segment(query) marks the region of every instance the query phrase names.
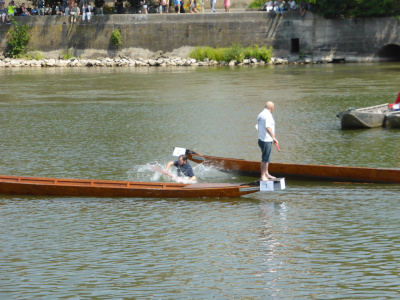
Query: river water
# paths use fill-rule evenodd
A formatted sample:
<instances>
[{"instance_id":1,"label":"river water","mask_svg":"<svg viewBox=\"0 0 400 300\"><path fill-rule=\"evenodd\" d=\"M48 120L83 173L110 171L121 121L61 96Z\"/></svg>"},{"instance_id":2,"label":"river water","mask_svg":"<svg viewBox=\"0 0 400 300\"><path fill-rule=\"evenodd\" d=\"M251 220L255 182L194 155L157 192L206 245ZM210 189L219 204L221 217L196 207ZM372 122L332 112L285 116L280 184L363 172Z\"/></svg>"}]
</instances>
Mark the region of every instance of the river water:
<instances>
[{"instance_id":1,"label":"river water","mask_svg":"<svg viewBox=\"0 0 400 300\"><path fill-rule=\"evenodd\" d=\"M347 184L306 181L286 181L286 191L254 194L234 199L154 199L38 197L0 195L0 299L160 299L398 299L400 276L400 187L396 185L372 184ZM267 100L275 101L276 134L282 151L273 150L272 159L278 162L360 166L365 167L400 168L400 130L382 129L342 131L336 113L350 107L362 107L395 101L399 88L400 64L389 63L228 68L96 68L0 69L0 174L49 177L149 181L168 181L152 172L150 166L157 163L164 165L171 160L173 146L184 147L204 154L258 160L260 155L257 143L256 118ZM252 182L255 178L237 177L192 163L199 182Z\"/></svg>"}]
</instances>

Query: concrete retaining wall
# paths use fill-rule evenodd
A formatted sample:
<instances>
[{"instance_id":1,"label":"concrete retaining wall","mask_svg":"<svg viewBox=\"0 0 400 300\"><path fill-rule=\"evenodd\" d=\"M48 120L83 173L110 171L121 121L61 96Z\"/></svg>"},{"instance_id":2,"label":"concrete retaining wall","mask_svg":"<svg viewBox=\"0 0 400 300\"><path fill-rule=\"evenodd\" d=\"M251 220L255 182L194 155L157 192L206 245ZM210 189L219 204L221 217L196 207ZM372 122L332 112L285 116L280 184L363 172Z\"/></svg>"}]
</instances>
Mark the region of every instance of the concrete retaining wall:
<instances>
[{"instance_id":1,"label":"concrete retaining wall","mask_svg":"<svg viewBox=\"0 0 400 300\"><path fill-rule=\"evenodd\" d=\"M283 16L261 12L244 12L242 13L143 15L109 15L101 17L93 17L91 24L70 24L66 16L24 17L16 17L17 21L30 26L32 37L29 45L36 50L47 52L57 50L64 50L68 48L102 50L113 52L113 47L110 41L112 31L116 28L120 30L124 44L122 48L139 48L167 52L185 46L205 46L220 47L229 46L233 41L246 45L273 46L275 50L274 56L284 56L294 52L317 55L349 55L376 56L382 48L391 44L397 45L400 50L400 28L398 20L393 18L384 18L329 20L307 13L305 18L301 18L298 12L288 13ZM0 25L0 44L1 50L5 50L7 43L7 32L12 25Z\"/></svg>"}]
</instances>

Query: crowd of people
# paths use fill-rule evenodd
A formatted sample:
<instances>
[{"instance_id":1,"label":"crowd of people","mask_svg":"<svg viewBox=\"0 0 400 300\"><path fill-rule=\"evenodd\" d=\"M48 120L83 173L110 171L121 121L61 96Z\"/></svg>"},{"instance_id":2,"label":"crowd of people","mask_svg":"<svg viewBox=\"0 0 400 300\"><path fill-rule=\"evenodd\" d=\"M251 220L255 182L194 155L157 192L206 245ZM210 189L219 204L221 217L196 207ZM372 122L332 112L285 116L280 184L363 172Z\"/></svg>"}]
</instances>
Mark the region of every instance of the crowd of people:
<instances>
[{"instance_id":1,"label":"crowd of people","mask_svg":"<svg viewBox=\"0 0 400 300\"><path fill-rule=\"evenodd\" d=\"M73 0L63 0L63 2L58 2L54 10L50 5L50 3L45 3L45 0L38 0L36 7L28 9L23 2L20 8L15 7L14 1L10 1L9 5L5 9L5 1L0 0L0 14L2 23L10 24L10 18L16 15L22 16L41 15L63 15L71 17L71 22L76 22L76 17L80 15L82 16L82 21L90 22L91 17L93 13L100 16L104 15L105 0L94 0L94 7L90 4L89 0L81 0L79 5ZM122 13L123 4L122 0L115 0L115 9L117 13Z\"/></svg>"},{"instance_id":2,"label":"crowd of people","mask_svg":"<svg viewBox=\"0 0 400 300\"><path fill-rule=\"evenodd\" d=\"M289 0L287 3L283 0L269 0L262 6L261 10L269 12L273 12L277 14L283 14L285 10L290 11L294 11L298 9L299 8L301 16L304 17L305 13L309 9L309 5L306 1L302 0L298 1L298 3L294 0Z\"/></svg>"},{"instance_id":3,"label":"crowd of people","mask_svg":"<svg viewBox=\"0 0 400 300\"><path fill-rule=\"evenodd\" d=\"M15 6L14 1L10 2L6 9L4 0L0 0L0 14L2 23L10 24L10 17L16 15L24 16L37 15L62 15L69 16L72 23L76 22L77 16L82 15L82 21L90 22L92 14L103 16L104 12L105 0L94 0L94 7L90 4L89 0L81 0L79 5L73 0L63 0L63 2L58 2L54 10L49 3L45 3L45 0L38 0L37 6L32 9L27 9L24 2L19 9ZM286 3L285 0L269 0L262 6L261 10L278 14L282 14L286 11L294 11L298 9L303 18L310 5L304 0L290 0ZM158 14L169 13L169 0L159 0ZM173 0L174 9L176 13L185 13L183 0ZM149 0L140 0L140 12L143 14L148 14ZM123 0L115 0L115 12L119 14L123 14ZM198 13L196 0L189 0L189 13ZM230 12L230 0L224 0L224 4L225 12ZM210 2L211 11L215 13L216 0L206 0Z\"/></svg>"},{"instance_id":4,"label":"crowd of people","mask_svg":"<svg viewBox=\"0 0 400 300\"><path fill-rule=\"evenodd\" d=\"M89 22L92 14L103 16L104 14L105 0L94 0L94 7L90 4L89 0L80 0L79 6L74 0L63 0L63 2L58 2L55 7L51 7L50 3L45 3L46 0L37 0L37 6L33 8L27 8L23 2L20 8L18 8L14 5L14 1L10 1L8 8L6 8L4 0L0 0L0 15L3 23L10 23L10 17L17 15L21 16L42 15L62 15L69 16L72 23L76 23L76 17L81 15L83 21L86 20ZM160 2L158 4L157 12L161 14L170 12L169 5L170 0L155 0ZM183 13L185 12L183 0L172 0L173 5L176 13ZM140 13L144 14L148 14L149 0L140 0ZM122 14L124 9L123 6L123 0L115 0L115 13ZM189 0L189 13L199 13L197 6L196 0ZM215 6L217 0L208 0L210 5L212 13L216 13ZM225 13L230 11L230 0L224 0Z\"/></svg>"}]
</instances>

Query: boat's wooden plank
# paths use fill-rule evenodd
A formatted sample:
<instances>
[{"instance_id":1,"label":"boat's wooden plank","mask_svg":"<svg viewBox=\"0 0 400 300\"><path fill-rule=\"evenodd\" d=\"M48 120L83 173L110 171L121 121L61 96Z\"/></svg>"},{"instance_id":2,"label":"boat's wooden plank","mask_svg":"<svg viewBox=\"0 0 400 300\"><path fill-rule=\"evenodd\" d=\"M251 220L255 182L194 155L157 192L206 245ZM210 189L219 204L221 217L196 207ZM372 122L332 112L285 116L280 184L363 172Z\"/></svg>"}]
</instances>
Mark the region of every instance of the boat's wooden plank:
<instances>
[{"instance_id":1,"label":"boat's wooden plank","mask_svg":"<svg viewBox=\"0 0 400 300\"><path fill-rule=\"evenodd\" d=\"M187 189L196 189L213 188L224 188L237 187L241 185L239 184L220 183L194 183L196 184L191 184L182 188Z\"/></svg>"}]
</instances>

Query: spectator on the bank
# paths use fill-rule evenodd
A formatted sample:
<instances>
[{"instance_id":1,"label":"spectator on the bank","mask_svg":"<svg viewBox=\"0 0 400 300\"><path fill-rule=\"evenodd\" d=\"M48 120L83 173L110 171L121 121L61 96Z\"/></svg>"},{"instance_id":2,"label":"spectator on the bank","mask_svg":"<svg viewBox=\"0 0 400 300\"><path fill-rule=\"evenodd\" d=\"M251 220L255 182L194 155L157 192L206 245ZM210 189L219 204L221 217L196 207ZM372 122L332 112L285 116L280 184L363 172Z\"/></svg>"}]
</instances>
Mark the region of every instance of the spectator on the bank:
<instances>
[{"instance_id":1,"label":"spectator on the bank","mask_svg":"<svg viewBox=\"0 0 400 300\"><path fill-rule=\"evenodd\" d=\"M115 0L115 9L116 9L118 14L122 14L123 12L123 0Z\"/></svg>"},{"instance_id":2,"label":"spectator on the bank","mask_svg":"<svg viewBox=\"0 0 400 300\"><path fill-rule=\"evenodd\" d=\"M10 1L8 8L8 13L9 17L13 16L14 17L15 12L16 8L14 4L14 1Z\"/></svg>"},{"instance_id":3,"label":"spectator on the bank","mask_svg":"<svg viewBox=\"0 0 400 300\"><path fill-rule=\"evenodd\" d=\"M176 14L177 13L180 13L180 0L173 0L174 5L175 9Z\"/></svg>"},{"instance_id":4,"label":"spectator on the bank","mask_svg":"<svg viewBox=\"0 0 400 300\"><path fill-rule=\"evenodd\" d=\"M297 5L295 1L296 0L289 0L289 10L291 11L295 11L297 9Z\"/></svg>"},{"instance_id":5,"label":"spectator on the bank","mask_svg":"<svg viewBox=\"0 0 400 300\"><path fill-rule=\"evenodd\" d=\"M94 5L95 3L95 14L101 16L105 15L104 14L103 8L105 4L104 0L95 0Z\"/></svg>"},{"instance_id":6,"label":"spectator on the bank","mask_svg":"<svg viewBox=\"0 0 400 300\"><path fill-rule=\"evenodd\" d=\"M300 5L300 13L302 17L304 17L307 10L308 6L307 2L303 0L302 2L301 0L299 7Z\"/></svg>"},{"instance_id":7,"label":"spectator on the bank","mask_svg":"<svg viewBox=\"0 0 400 300\"><path fill-rule=\"evenodd\" d=\"M274 0L273 5L273 9L275 13L277 13L278 7L278 0Z\"/></svg>"},{"instance_id":8,"label":"spectator on the bank","mask_svg":"<svg viewBox=\"0 0 400 300\"><path fill-rule=\"evenodd\" d=\"M79 17L80 11L80 10L77 3L75 2L74 6L71 9L70 16L71 14L70 22L72 23L76 23L77 17L78 15Z\"/></svg>"},{"instance_id":9,"label":"spectator on the bank","mask_svg":"<svg viewBox=\"0 0 400 300\"><path fill-rule=\"evenodd\" d=\"M146 14L147 16L148 12L147 10L148 6L148 0L143 0L141 1L140 2L140 3L142 7L142 14Z\"/></svg>"},{"instance_id":10,"label":"spectator on the bank","mask_svg":"<svg viewBox=\"0 0 400 300\"><path fill-rule=\"evenodd\" d=\"M0 5L0 14L2 22L3 23L5 23L6 20L8 25L9 23L10 25L10 16L8 14L8 9L4 7L4 2L1 2Z\"/></svg>"},{"instance_id":11,"label":"spectator on the bank","mask_svg":"<svg viewBox=\"0 0 400 300\"><path fill-rule=\"evenodd\" d=\"M56 15L62 15L63 13L63 7L62 7L60 2L58 2L56 8L55 7Z\"/></svg>"},{"instance_id":12,"label":"spectator on the bank","mask_svg":"<svg viewBox=\"0 0 400 300\"><path fill-rule=\"evenodd\" d=\"M66 14L66 8L68 8L68 0L63 0L62 6L63 8L63 13L66 15L68 15L68 10Z\"/></svg>"},{"instance_id":13,"label":"spectator on the bank","mask_svg":"<svg viewBox=\"0 0 400 300\"><path fill-rule=\"evenodd\" d=\"M44 1L42 0L38 0L38 5L37 7L38 11L38 15L44 15Z\"/></svg>"},{"instance_id":14,"label":"spectator on the bank","mask_svg":"<svg viewBox=\"0 0 400 300\"><path fill-rule=\"evenodd\" d=\"M190 0L190 7L189 9L190 13L199 13L196 8L196 0Z\"/></svg>"},{"instance_id":15,"label":"spectator on the bank","mask_svg":"<svg viewBox=\"0 0 400 300\"><path fill-rule=\"evenodd\" d=\"M216 4L216 0L210 0L211 11L214 13L216 13L215 6Z\"/></svg>"},{"instance_id":16,"label":"spectator on the bank","mask_svg":"<svg viewBox=\"0 0 400 300\"><path fill-rule=\"evenodd\" d=\"M89 21L90 23L91 16L93 9L93 7L89 5L91 4L89 3L85 3L84 7L82 9L82 22L84 22L86 17L88 23Z\"/></svg>"},{"instance_id":17,"label":"spectator on the bank","mask_svg":"<svg viewBox=\"0 0 400 300\"><path fill-rule=\"evenodd\" d=\"M51 9L49 2L48 4L47 2L46 7L44 11L44 14L47 15L51 15L52 13L52 7Z\"/></svg>"},{"instance_id":18,"label":"spectator on the bank","mask_svg":"<svg viewBox=\"0 0 400 300\"><path fill-rule=\"evenodd\" d=\"M31 15L29 11L27 9L24 2L23 4L22 2L21 9L21 16L29 16Z\"/></svg>"},{"instance_id":19,"label":"spectator on the bank","mask_svg":"<svg viewBox=\"0 0 400 300\"><path fill-rule=\"evenodd\" d=\"M226 12L230 12L230 7L231 3L230 5L230 0L224 0L225 13Z\"/></svg>"},{"instance_id":20,"label":"spectator on the bank","mask_svg":"<svg viewBox=\"0 0 400 300\"><path fill-rule=\"evenodd\" d=\"M285 5L285 1L281 0L279 0L275 2L276 4L275 3L276 8L275 10L276 14L280 14L279 13L283 14Z\"/></svg>"},{"instance_id":21,"label":"spectator on the bank","mask_svg":"<svg viewBox=\"0 0 400 300\"><path fill-rule=\"evenodd\" d=\"M164 11L164 13L169 13L168 9L169 7L169 0L160 0L159 12L161 15Z\"/></svg>"},{"instance_id":22,"label":"spectator on the bank","mask_svg":"<svg viewBox=\"0 0 400 300\"><path fill-rule=\"evenodd\" d=\"M274 9L274 5L272 0L266 2L265 3L261 9L262 10L264 10L268 12L272 11Z\"/></svg>"},{"instance_id":23,"label":"spectator on the bank","mask_svg":"<svg viewBox=\"0 0 400 300\"><path fill-rule=\"evenodd\" d=\"M89 0L80 0L80 1L79 5L81 14L83 14L83 8L84 8L86 3L89 3Z\"/></svg>"}]
</instances>

